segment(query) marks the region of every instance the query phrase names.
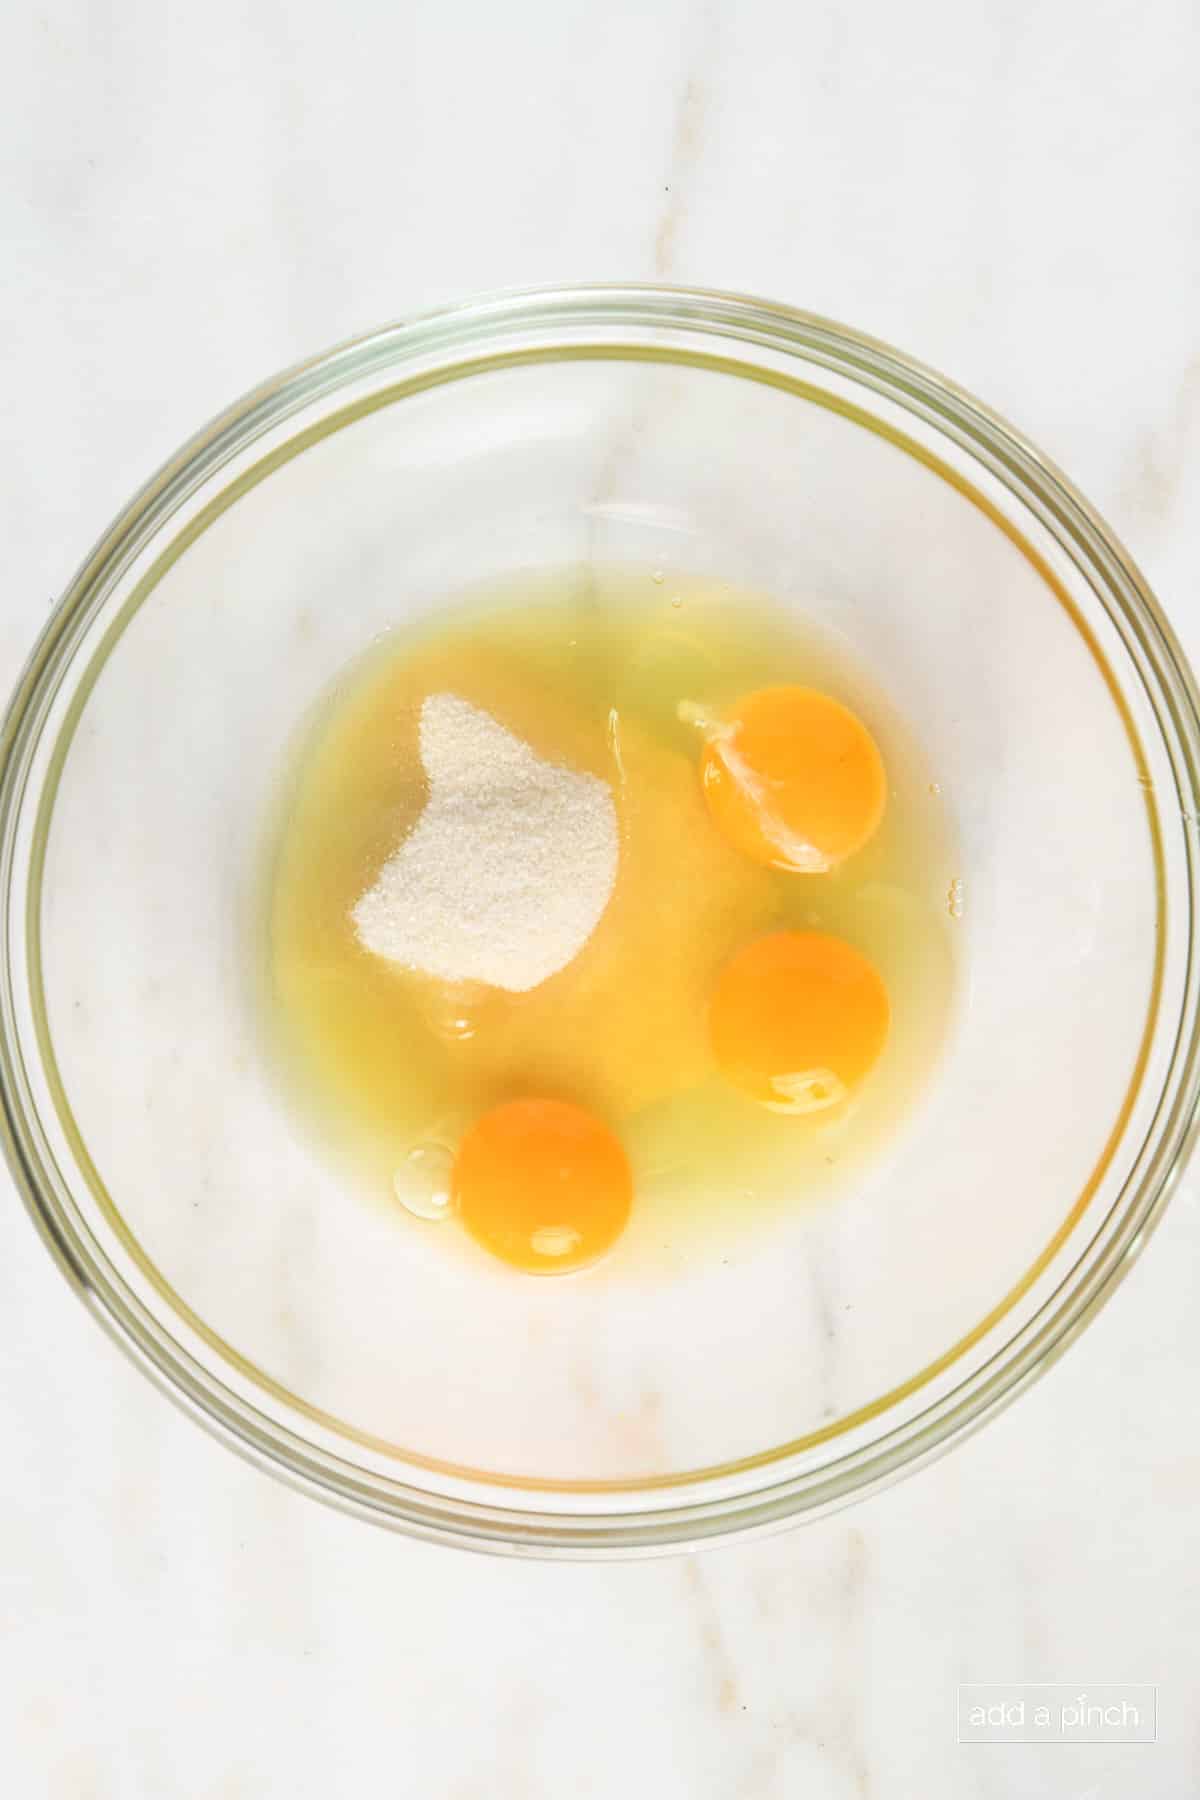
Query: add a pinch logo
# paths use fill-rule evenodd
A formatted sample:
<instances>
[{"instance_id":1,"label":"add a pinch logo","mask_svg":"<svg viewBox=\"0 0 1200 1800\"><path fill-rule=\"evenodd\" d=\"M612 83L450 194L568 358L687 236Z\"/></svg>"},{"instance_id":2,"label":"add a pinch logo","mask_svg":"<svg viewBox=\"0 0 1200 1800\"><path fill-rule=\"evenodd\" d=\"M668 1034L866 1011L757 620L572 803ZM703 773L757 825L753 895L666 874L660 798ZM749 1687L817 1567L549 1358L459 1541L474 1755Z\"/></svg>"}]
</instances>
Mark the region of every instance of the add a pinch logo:
<instances>
[{"instance_id":1,"label":"add a pinch logo","mask_svg":"<svg viewBox=\"0 0 1200 1800\"><path fill-rule=\"evenodd\" d=\"M1065 1684L963 1684L958 1691L957 1735L959 1743L1102 1742L1154 1743L1157 1735L1157 1688L1150 1684L1103 1684L1084 1687Z\"/></svg>"}]
</instances>

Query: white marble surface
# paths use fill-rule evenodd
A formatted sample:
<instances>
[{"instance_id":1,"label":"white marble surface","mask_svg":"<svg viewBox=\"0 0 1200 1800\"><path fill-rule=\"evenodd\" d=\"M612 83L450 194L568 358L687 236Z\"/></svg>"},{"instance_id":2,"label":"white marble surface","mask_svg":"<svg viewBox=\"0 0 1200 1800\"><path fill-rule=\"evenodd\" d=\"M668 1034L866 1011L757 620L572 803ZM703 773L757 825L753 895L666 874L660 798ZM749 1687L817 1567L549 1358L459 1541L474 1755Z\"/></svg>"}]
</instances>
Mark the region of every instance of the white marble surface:
<instances>
[{"instance_id":1,"label":"white marble surface","mask_svg":"<svg viewBox=\"0 0 1200 1800\"><path fill-rule=\"evenodd\" d=\"M221 402L302 353L406 310L482 287L576 278L667 278L762 291L845 319L943 367L1015 419L1074 475L1136 551L1194 653L1200 653L1200 18L1190 0L879 5L519 0L505 7L351 4L346 24L312 4L68 4L8 8L0 30L3 441L0 675L10 680L66 575L131 488ZM1179 1800L1200 1790L1198 1319L1194 1296L1200 1225L1195 1174L1183 1186L1145 1260L1067 1360L1001 1419L932 1469L854 1511L778 1538L693 1558L619 1566L513 1565L419 1546L338 1517L247 1468L199 1433L122 1360L66 1289L6 1185L0 1236L0 1758L5 1794L61 1800L300 1800L361 1792L545 1800L561 1796L853 1800ZM957 1747L953 1720L958 1682L1157 1682L1157 1746Z\"/></svg>"}]
</instances>

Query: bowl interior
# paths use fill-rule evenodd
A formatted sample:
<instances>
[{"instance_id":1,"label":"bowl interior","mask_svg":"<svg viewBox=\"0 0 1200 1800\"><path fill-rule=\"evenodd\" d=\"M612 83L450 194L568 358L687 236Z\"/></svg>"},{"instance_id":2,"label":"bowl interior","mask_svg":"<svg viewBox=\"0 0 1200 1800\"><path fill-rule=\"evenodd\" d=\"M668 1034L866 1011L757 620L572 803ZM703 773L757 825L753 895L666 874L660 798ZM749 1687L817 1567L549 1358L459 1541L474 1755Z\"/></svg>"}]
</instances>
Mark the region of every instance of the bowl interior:
<instances>
[{"instance_id":1,"label":"bowl interior","mask_svg":"<svg viewBox=\"0 0 1200 1800\"><path fill-rule=\"evenodd\" d=\"M1030 500L909 406L817 361L649 330L500 348L373 371L240 447L149 533L89 616L46 722L31 845L29 1022L48 1142L81 1220L126 1294L208 1388L218 1388L343 1466L454 1499L526 1487L552 1512L652 1508L690 1483L733 1494L765 1460L803 1476L907 1426L973 1378L1035 1319L1112 1221L1161 1094L1177 1013L1185 916L1164 911L1170 859L1155 804L1171 773L1153 707L1109 607ZM361 1202L281 1093L261 1049L253 925L263 831L290 746L333 676L379 633L445 608L466 585L510 572L589 562L674 568L761 589L847 644L915 732L956 816L963 884L957 1021L920 1106L868 1168L825 1205L800 1205L713 1253L667 1255L645 1279L601 1268L589 1279L538 1283L444 1254L438 1234Z\"/></svg>"}]
</instances>

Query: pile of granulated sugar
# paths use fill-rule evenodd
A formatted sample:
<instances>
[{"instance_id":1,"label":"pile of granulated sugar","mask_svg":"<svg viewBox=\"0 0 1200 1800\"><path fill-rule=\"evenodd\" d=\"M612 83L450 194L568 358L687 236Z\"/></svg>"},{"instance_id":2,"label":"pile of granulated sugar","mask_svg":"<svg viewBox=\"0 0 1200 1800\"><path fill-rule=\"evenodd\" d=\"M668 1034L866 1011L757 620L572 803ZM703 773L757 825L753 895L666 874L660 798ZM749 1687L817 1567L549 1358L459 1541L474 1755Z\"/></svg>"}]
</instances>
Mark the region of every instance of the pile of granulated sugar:
<instances>
[{"instance_id":1,"label":"pile of granulated sugar","mask_svg":"<svg viewBox=\"0 0 1200 1800\"><path fill-rule=\"evenodd\" d=\"M367 949L397 964L450 981L479 981L517 993L533 988L572 961L590 937L612 893L618 864L618 832L612 792L601 778L548 764L486 713L449 692L425 699L419 721L419 752L430 785L427 804L418 821L351 912L357 935Z\"/></svg>"}]
</instances>

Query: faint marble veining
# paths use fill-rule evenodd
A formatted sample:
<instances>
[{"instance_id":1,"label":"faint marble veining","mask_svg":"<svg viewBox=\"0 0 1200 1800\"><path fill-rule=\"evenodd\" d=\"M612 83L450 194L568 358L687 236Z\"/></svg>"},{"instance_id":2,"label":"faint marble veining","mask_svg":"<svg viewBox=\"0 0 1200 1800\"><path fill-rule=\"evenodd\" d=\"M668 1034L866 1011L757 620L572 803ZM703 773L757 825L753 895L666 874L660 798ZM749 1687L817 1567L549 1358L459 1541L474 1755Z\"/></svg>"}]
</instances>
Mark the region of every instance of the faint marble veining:
<instances>
[{"instance_id":1,"label":"faint marble veining","mask_svg":"<svg viewBox=\"0 0 1200 1800\"><path fill-rule=\"evenodd\" d=\"M837 1734L835 1745L862 1800L869 1800L873 1784L862 1731L861 1696L865 1689L862 1641L867 1601L866 1585L869 1569L865 1535L853 1526L846 1533L844 1557L839 1577L838 1615L841 1641L835 1667L837 1674L837 1693L834 1710Z\"/></svg>"},{"instance_id":2,"label":"faint marble veining","mask_svg":"<svg viewBox=\"0 0 1200 1800\"><path fill-rule=\"evenodd\" d=\"M1200 354L1190 359L1179 382L1174 400L1165 422L1135 437L1127 459L1118 495L1122 509L1128 508L1138 520L1161 527L1168 522L1180 493L1189 445L1200 421Z\"/></svg>"},{"instance_id":3,"label":"faint marble veining","mask_svg":"<svg viewBox=\"0 0 1200 1800\"><path fill-rule=\"evenodd\" d=\"M652 264L654 276L663 281L672 275L677 238L690 201L693 180L705 141L718 48L719 8L708 3L694 12L693 44L685 65L655 224ZM653 407L639 394L599 465L593 491L593 505L597 510L619 497L622 472L651 423ZM594 519L591 534L593 551L603 523Z\"/></svg>"},{"instance_id":4,"label":"faint marble veining","mask_svg":"<svg viewBox=\"0 0 1200 1800\"><path fill-rule=\"evenodd\" d=\"M683 1566L685 1590L697 1640L702 1650L708 1691L712 1703L720 1713L731 1714L738 1708L739 1690L737 1665L723 1632L719 1610L703 1564L697 1556L688 1556Z\"/></svg>"},{"instance_id":5,"label":"faint marble veining","mask_svg":"<svg viewBox=\"0 0 1200 1800\"><path fill-rule=\"evenodd\" d=\"M654 256L655 274L661 279L669 275L673 266L676 238L686 205L688 184L698 158L702 142L706 110L706 90L697 76L691 75L687 80L678 113L669 173L672 178L665 186L665 204L661 210L655 237Z\"/></svg>"},{"instance_id":6,"label":"faint marble veining","mask_svg":"<svg viewBox=\"0 0 1200 1800\"><path fill-rule=\"evenodd\" d=\"M671 150L654 243L654 273L663 280L673 273L679 232L692 196L692 182L705 144L711 101L711 87L718 46L719 9L709 4L696 14L695 42L677 108Z\"/></svg>"},{"instance_id":7,"label":"faint marble veining","mask_svg":"<svg viewBox=\"0 0 1200 1800\"><path fill-rule=\"evenodd\" d=\"M825 1421L835 1418L838 1412L837 1380L838 1342L838 1317L833 1296L835 1284L828 1256L816 1238L810 1244L806 1265L809 1292L813 1307L819 1359L819 1380L821 1400L820 1415Z\"/></svg>"},{"instance_id":8,"label":"faint marble veining","mask_svg":"<svg viewBox=\"0 0 1200 1800\"><path fill-rule=\"evenodd\" d=\"M774 1800L795 1790L795 1771L818 1761L828 1774L819 1792L833 1800L870 1800L879 1790L864 1727L864 1707L872 1701L865 1645L868 1618L872 1609L871 1560L863 1532L853 1527L824 1535L814 1555L815 1538L793 1542L787 1553L748 1568L745 1584L723 1594L723 1606L738 1617L735 1702L742 1758L737 1783L729 1789L740 1800ZM721 1613L711 1604L719 1642Z\"/></svg>"},{"instance_id":9,"label":"faint marble veining","mask_svg":"<svg viewBox=\"0 0 1200 1800\"><path fill-rule=\"evenodd\" d=\"M670 1456L663 1429L663 1411L661 1389L647 1378L640 1383L635 1403L612 1401L598 1391L589 1362L581 1359L573 1362L570 1371L571 1385L594 1429L606 1445L606 1456L633 1475L659 1473L670 1464Z\"/></svg>"}]
</instances>

